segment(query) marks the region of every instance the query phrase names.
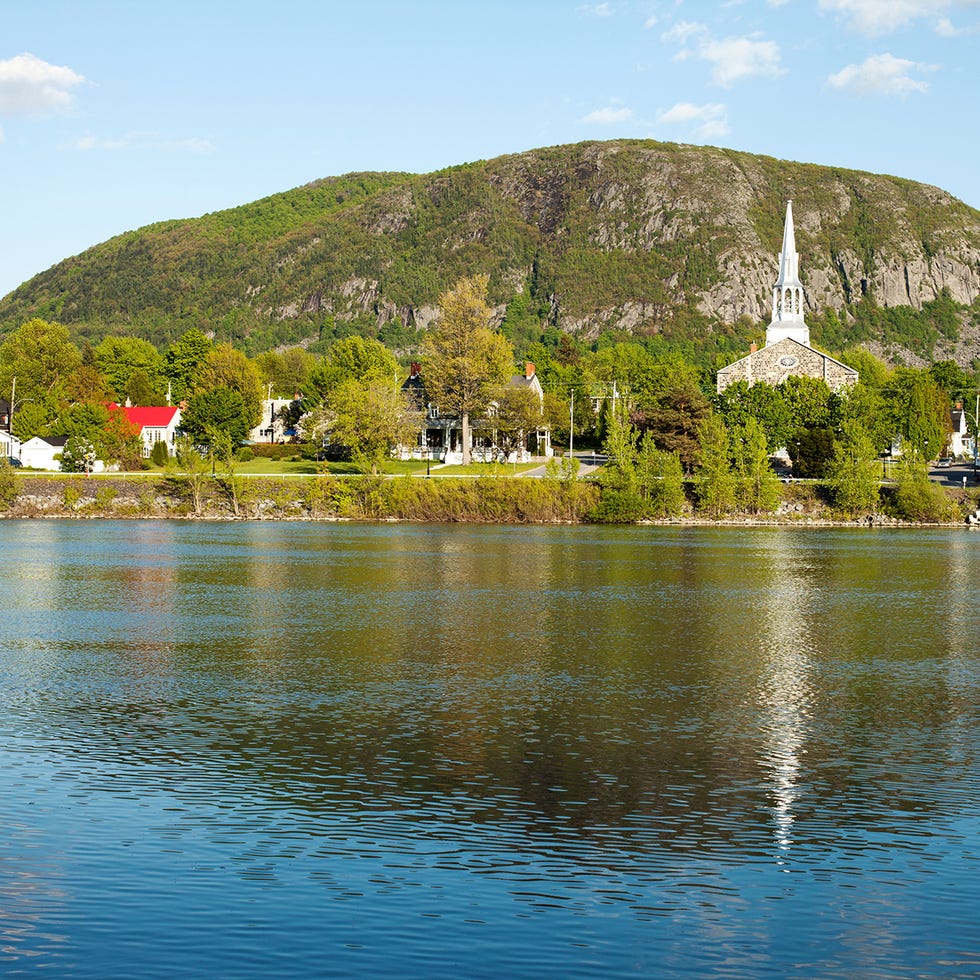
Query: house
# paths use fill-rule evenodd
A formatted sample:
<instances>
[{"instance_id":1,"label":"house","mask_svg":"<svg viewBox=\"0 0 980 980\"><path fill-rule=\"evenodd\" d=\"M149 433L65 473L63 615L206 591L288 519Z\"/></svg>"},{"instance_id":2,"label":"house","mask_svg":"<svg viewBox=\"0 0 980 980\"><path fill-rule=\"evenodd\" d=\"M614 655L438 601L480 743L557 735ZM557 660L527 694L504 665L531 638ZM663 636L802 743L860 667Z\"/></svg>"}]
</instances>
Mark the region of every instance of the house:
<instances>
[{"instance_id":1,"label":"house","mask_svg":"<svg viewBox=\"0 0 980 980\"><path fill-rule=\"evenodd\" d=\"M795 248L795 235L791 200L787 204L778 276L773 288L772 318L766 333L766 345L759 350L754 343L748 355L718 371L716 385L719 394L736 381L744 381L751 385L760 381L775 386L791 377L809 377L823 380L833 392L855 385L859 372L810 346L809 326L805 323L803 286L799 277L799 256Z\"/></svg>"},{"instance_id":2,"label":"house","mask_svg":"<svg viewBox=\"0 0 980 980\"><path fill-rule=\"evenodd\" d=\"M23 443L21 447L20 458L23 466L43 470L60 470L60 462L55 457L60 455L67 441L67 436L49 436L45 437L35 436Z\"/></svg>"},{"instance_id":3,"label":"house","mask_svg":"<svg viewBox=\"0 0 980 980\"><path fill-rule=\"evenodd\" d=\"M290 441L296 437L295 421L302 417L302 396L297 394L291 399L284 398L266 399L262 401L262 414L260 423L249 432L247 439L253 443L278 443Z\"/></svg>"},{"instance_id":4,"label":"house","mask_svg":"<svg viewBox=\"0 0 980 980\"><path fill-rule=\"evenodd\" d=\"M177 406L120 406L111 404L109 410L122 410L130 423L137 427L143 444L143 456L148 459L154 446L158 441L167 444L169 454L173 454L181 417L181 409Z\"/></svg>"},{"instance_id":5,"label":"house","mask_svg":"<svg viewBox=\"0 0 980 980\"><path fill-rule=\"evenodd\" d=\"M433 458L449 463L462 463L462 421L458 415L441 413L438 406L429 402L419 363L412 363L409 378L402 384L402 390L411 403L424 417L417 445L409 448L403 447L400 454L404 458ZM486 415L470 419L470 447L473 457L478 460L489 460L500 456L498 435L494 423L497 403L492 403ZM523 435L521 447L509 453L508 460L526 461L533 454L551 456L550 430L542 419L542 426ZM530 390L537 395L543 414L544 392L532 362L526 362L524 374L511 376L507 388Z\"/></svg>"},{"instance_id":6,"label":"house","mask_svg":"<svg viewBox=\"0 0 980 980\"><path fill-rule=\"evenodd\" d=\"M971 457L975 455L975 442L968 429L968 414L963 408L962 402L958 402L955 409L951 413L951 432L948 452L950 456L955 457L967 456Z\"/></svg>"}]
</instances>

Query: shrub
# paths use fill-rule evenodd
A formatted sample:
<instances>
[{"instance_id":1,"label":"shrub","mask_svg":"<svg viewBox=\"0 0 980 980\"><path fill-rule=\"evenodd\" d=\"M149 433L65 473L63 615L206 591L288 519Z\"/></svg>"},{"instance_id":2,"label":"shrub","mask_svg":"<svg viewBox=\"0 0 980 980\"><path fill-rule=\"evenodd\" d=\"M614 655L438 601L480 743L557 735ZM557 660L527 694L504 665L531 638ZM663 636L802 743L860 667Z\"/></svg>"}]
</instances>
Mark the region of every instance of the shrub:
<instances>
[{"instance_id":1,"label":"shrub","mask_svg":"<svg viewBox=\"0 0 980 980\"><path fill-rule=\"evenodd\" d=\"M65 509L70 510L74 510L82 496L82 490L76 483L70 482L65 485L63 491L62 499Z\"/></svg>"},{"instance_id":2,"label":"shrub","mask_svg":"<svg viewBox=\"0 0 980 980\"><path fill-rule=\"evenodd\" d=\"M588 520L594 523L619 524L634 523L646 517L646 505L643 499L637 493L627 490L604 490L601 495L599 502L588 515Z\"/></svg>"},{"instance_id":3,"label":"shrub","mask_svg":"<svg viewBox=\"0 0 980 980\"><path fill-rule=\"evenodd\" d=\"M19 493L19 480L6 457L0 457L0 509L6 510L13 504Z\"/></svg>"},{"instance_id":4,"label":"shrub","mask_svg":"<svg viewBox=\"0 0 980 980\"><path fill-rule=\"evenodd\" d=\"M239 462L249 462L255 458L255 453L251 448L246 446L239 449L236 454L236 457Z\"/></svg>"},{"instance_id":5,"label":"shrub","mask_svg":"<svg viewBox=\"0 0 980 980\"><path fill-rule=\"evenodd\" d=\"M162 441L156 441L153 446L151 451L150 460L153 465L160 467L165 466L169 458L169 450L167 444Z\"/></svg>"}]
</instances>

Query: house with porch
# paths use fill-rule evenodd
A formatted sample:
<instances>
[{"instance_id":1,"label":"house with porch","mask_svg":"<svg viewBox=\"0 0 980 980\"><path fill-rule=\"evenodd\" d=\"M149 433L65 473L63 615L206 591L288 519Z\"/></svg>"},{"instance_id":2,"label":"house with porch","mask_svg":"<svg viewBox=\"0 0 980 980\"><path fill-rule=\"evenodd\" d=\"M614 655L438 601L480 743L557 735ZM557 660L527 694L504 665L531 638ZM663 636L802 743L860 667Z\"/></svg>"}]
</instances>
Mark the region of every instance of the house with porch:
<instances>
[{"instance_id":1,"label":"house with porch","mask_svg":"<svg viewBox=\"0 0 980 980\"><path fill-rule=\"evenodd\" d=\"M544 392L532 362L526 362L524 375L513 375L507 384L508 389L530 391L537 397L541 413L541 424L519 435L516 448L503 449L496 420L497 402L492 403L484 416L470 418L470 449L472 458L477 461L503 460L524 462L536 455L551 457L553 453L550 438L550 430L543 417ZM417 444L411 447L401 447L399 451L401 458L427 458L451 464L460 464L463 458L462 421L459 415L440 412L439 407L428 399L419 363L412 363L409 377L401 387L414 408L423 415Z\"/></svg>"}]
</instances>

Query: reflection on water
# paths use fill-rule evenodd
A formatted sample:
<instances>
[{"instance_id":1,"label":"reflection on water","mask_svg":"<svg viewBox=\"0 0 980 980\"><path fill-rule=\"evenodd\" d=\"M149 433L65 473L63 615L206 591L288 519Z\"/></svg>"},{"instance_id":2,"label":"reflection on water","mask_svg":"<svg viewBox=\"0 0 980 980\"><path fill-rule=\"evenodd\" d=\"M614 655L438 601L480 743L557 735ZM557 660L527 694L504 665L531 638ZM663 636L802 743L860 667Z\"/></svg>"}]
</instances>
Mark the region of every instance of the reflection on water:
<instances>
[{"instance_id":1,"label":"reflection on water","mask_svg":"<svg viewBox=\"0 0 980 980\"><path fill-rule=\"evenodd\" d=\"M4 844L0 845L0 970L89 975L413 975L916 976L980 971L977 935L977 710L980 621L970 610L980 564L980 538L971 533L673 529L501 528L239 524L4 522L0 529L8 573L8 600L0 630Z\"/></svg>"}]
</instances>

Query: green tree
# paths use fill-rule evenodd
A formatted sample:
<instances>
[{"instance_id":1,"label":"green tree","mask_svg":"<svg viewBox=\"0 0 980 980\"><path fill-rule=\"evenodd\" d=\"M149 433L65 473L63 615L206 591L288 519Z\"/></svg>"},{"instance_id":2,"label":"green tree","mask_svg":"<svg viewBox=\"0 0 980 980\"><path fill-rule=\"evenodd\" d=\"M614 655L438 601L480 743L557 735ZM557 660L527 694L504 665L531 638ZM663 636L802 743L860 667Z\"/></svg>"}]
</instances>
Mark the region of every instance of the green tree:
<instances>
[{"instance_id":1,"label":"green tree","mask_svg":"<svg viewBox=\"0 0 980 980\"><path fill-rule=\"evenodd\" d=\"M316 364L316 358L302 347L294 346L281 351L266 351L256 357L255 362L263 385L271 385L273 396L288 397L305 393L311 372Z\"/></svg>"},{"instance_id":2,"label":"green tree","mask_svg":"<svg viewBox=\"0 0 980 980\"><path fill-rule=\"evenodd\" d=\"M145 340L129 336L106 336L94 350L95 360L106 381L112 396L120 402L130 397L132 404L141 405L164 404L167 386L164 376L164 359L153 344ZM136 394L143 397L134 397L134 389Z\"/></svg>"},{"instance_id":3,"label":"green tree","mask_svg":"<svg viewBox=\"0 0 980 980\"><path fill-rule=\"evenodd\" d=\"M194 395L182 415L181 426L196 444L211 446L216 435L223 432L237 445L245 438L252 427L250 414L240 392L226 387L218 387Z\"/></svg>"},{"instance_id":4,"label":"green tree","mask_svg":"<svg viewBox=\"0 0 980 980\"><path fill-rule=\"evenodd\" d=\"M542 426L543 422L542 402L536 392L526 387L521 388L505 386L498 393L494 401L492 423L497 433L497 444L506 452L513 450L519 451L526 448L529 435Z\"/></svg>"},{"instance_id":5,"label":"green tree","mask_svg":"<svg viewBox=\"0 0 980 980\"><path fill-rule=\"evenodd\" d=\"M732 512L737 504L737 479L732 467L732 449L730 435L720 415L710 415L702 422L700 434L701 460L696 475L695 495L700 509L711 517L719 517Z\"/></svg>"},{"instance_id":6,"label":"green tree","mask_svg":"<svg viewBox=\"0 0 980 980\"><path fill-rule=\"evenodd\" d=\"M325 357L311 368L307 381L308 397L303 400L309 409L329 399L332 391L344 382L351 381L364 385L391 382L400 375L400 369L393 355L385 346L375 339L353 335L336 341L330 348Z\"/></svg>"},{"instance_id":7,"label":"green tree","mask_svg":"<svg viewBox=\"0 0 980 980\"><path fill-rule=\"evenodd\" d=\"M243 407L243 418L246 424L245 432L238 439L244 438L261 420L263 393L262 385L257 368L242 352L225 343L212 348L197 373L195 383L195 395L224 388L236 392L241 396ZM232 434L230 429L222 427L226 431Z\"/></svg>"},{"instance_id":8,"label":"green tree","mask_svg":"<svg viewBox=\"0 0 980 980\"><path fill-rule=\"evenodd\" d=\"M697 463L700 451L699 433L702 422L711 411L711 404L689 377L680 383L672 385L659 396L650 408L634 412L634 418L641 431L650 433L660 449L670 453L677 453L685 471L692 472Z\"/></svg>"},{"instance_id":9,"label":"green tree","mask_svg":"<svg viewBox=\"0 0 980 980\"><path fill-rule=\"evenodd\" d=\"M15 502L20 490L20 481L6 455L0 457L0 510L7 510Z\"/></svg>"},{"instance_id":10,"label":"green tree","mask_svg":"<svg viewBox=\"0 0 980 980\"><path fill-rule=\"evenodd\" d=\"M865 429L855 421L848 420L843 423L840 437L835 443L833 455L828 466L828 483L834 504L839 510L852 514L877 510L879 501L880 487L875 446Z\"/></svg>"},{"instance_id":11,"label":"green tree","mask_svg":"<svg viewBox=\"0 0 980 980\"><path fill-rule=\"evenodd\" d=\"M927 460L941 455L948 443L951 430L951 418L949 398L927 371L907 368L896 369L893 381L885 393L885 412L891 423L893 432L902 435L902 453L916 453L920 458Z\"/></svg>"},{"instance_id":12,"label":"green tree","mask_svg":"<svg viewBox=\"0 0 980 980\"><path fill-rule=\"evenodd\" d=\"M55 422L57 410L55 403L50 398L40 400L31 400L24 403L18 402L18 408L11 418L11 432L23 442L35 437L50 434L49 427Z\"/></svg>"},{"instance_id":13,"label":"green tree","mask_svg":"<svg viewBox=\"0 0 980 980\"><path fill-rule=\"evenodd\" d=\"M678 451L667 452L659 448L652 434L648 432L641 437L636 458L636 476L640 494L647 502L646 512L652 517L661 518L678 516L682 513L686 502L683 466Z\"/></svg>"},{"instance_id":14,"label":"green tree","mask_svg":"<svg viewBox=\"0 0 980 980\"><path fill-rule=\"evenodd\" d=\"M750 417L742 428L733 434L732 446L737 478L737 499L741 508L751 513L769 513L775 510L781 497L780 482L771 465L766 435L759 421Z\"/></svg>"},{"instance_id":15,"label":"green tree","mask_svg":"<svg viewBox=\"0 0 980 980\"><path fill-rule=\"evenodd\" d=\"M19 405L31 400L40 403L56 403L64 399L68 379L82 364L80 351L71 341L66 327L34 317L6 338L0 346L0 393L13 403L15 414Z\"/></svg>"},{"instance_id":16,"label":"green tree","mask_svg":"<svg viewBox=\"0 0 980 980\"><path fill-rule=\"evenodd\" d=\"M310 420L310 427L316 436L348 449L355 464L375 475L384 468L394 446L411 441L419 430L420 418L413 411L395 379L385 380L376 378L365 384L349 377L333 388L324 404Z\"/></svg>"},{"instance_id":17,"label":"green tree","mask_svg":"<svg viewBox=\"0 0 980 980\"><path fill-rule=\"evenodd\" d=\"M435 330L423 340L423 376L429 397L444 414L455 414L461 418L463 459L464 465L470 462L470 418L474 413L483 412L513 370L513 352L506 338L490 328L492 313L487 303L488 276L475 276L462 280L439 298L440 316Z\"/></svg>"},{"instance_id":18,"label":"green tree","mask_svg":"<svg viewBox=\"0 0 980 980\"><path fill-rule=\"evenodd\" d=\"M896 481L891 500L891 509L895 515L905 520L926 523L938 523L951 521L955 518L957 510L940 485L930 481L925 462L912 456L903 455L898 462L895 473Z\"/></svg>"},{"instance_id":19,"label":"green tree","mask_svg":"<svg viewBox=\"0 0 980 980\"><path fill-rule=\"evenodd\" d=\"M190 436L185 435L178 438L175 444L175 452L171 462L174 471L180 475L190 495L195 516L202 514L212 480L211 471L214 462L201 455Z\"/></svg>"},{"instance_id":20,"label":"green tree","mask_svg":"<svg viewBox=\"0 0 980 980\"><path fill-rule=\"evenodd\" d=\"M179 402L190 397L195 392L198 373L204 364L212 348L212 342L199 330L192 328L184 333L179 340L170 346L164 355L164 373L171 386L171 394L173 402Z\"/></svg>"},{"instance_id":21,"label":"green tree","mask_svg":"<svg viewBox=\"0 0 980 980\"><path fill-rule=\"evenodd\" d=\"M826 468L833 455L835 440L834 431L828 427L799 430L789 443L787 448L791 459L793 477L802 479L823 478L826 474Z\"/></svg>"},{"instance_id":22,"label":"green tree","mask_svg":"<svg viewBox=\"0 0 980 980\"><path fill-rule=\"evenodd\" d=\"M241 516L241 507L249 495L249 484L237 471L239 459L236 445L225 431L220 431L215 434L211 447L211 455L220 467L221 484L228 497L235 517Z\"/></svg>"}]
</instances>

